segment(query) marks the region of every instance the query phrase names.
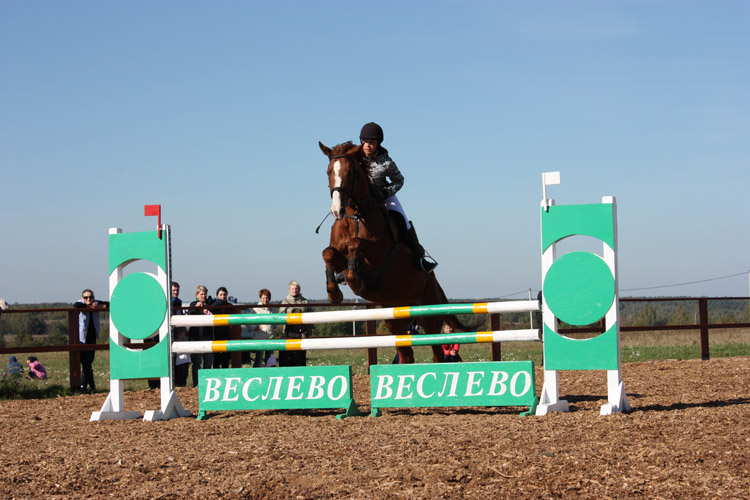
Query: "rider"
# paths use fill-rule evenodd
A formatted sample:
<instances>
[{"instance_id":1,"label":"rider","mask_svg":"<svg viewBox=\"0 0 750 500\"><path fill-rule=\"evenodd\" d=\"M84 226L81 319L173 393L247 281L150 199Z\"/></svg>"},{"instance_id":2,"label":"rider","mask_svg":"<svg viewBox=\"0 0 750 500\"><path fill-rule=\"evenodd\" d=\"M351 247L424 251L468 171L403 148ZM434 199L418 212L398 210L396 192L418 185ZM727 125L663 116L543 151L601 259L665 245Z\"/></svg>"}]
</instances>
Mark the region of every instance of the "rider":
<instances>
[{"instance_id":1,"label":"rider","mask_svg":"<svg viewBox=\"0 0 750 500\"><path fill-rule=\"evenodd\" d=\"M380 197L389 211L396 221L405 242L411 249L416 259L418 266L425 272L433 271L437 264L432 258L425 255L425 251L419 242L414 226L405 213L396 195L403 185L404 178L395 163L390 157L387 150L381 146L384 137L382 128L373 121L363 126L360 133L360 139L364 156L369 164L369 179L376 195Z\"/></svg>"}]
</instances>

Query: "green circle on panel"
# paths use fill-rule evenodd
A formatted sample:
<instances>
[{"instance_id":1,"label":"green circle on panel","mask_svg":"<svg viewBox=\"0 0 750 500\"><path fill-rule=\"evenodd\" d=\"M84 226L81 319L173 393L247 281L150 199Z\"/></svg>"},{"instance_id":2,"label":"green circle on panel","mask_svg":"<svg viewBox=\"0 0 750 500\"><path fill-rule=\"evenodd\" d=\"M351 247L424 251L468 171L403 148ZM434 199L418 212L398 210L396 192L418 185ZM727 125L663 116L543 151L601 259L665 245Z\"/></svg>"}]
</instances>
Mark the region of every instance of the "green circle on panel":
<instances>
[{"instance_id":1,"label":"green circle on panel","mask_svg":"<svg viewBox=\"0 0 750 500\"><path fill-rule=\"evenodd\" d=\"M544 279L543 292L544 298L550 309L557 318L569 324L578 326L591 324L599 320L606 315L614 300L615 294L615 283L614 278L606 262L600 256L587 252L572 252L563 255L554 262L549 269Z\"/></svg>"},{"instance_id":2,"label":"green circle on panel","mask_svg":"<svg viewBox=\"0 0 750 500\"><path fill-rule=\"evenodd\" d=\"M126 276L118 283L112 294L110 306L111 319L117 329L121 334L130 339L145 339L154 335L164 322L167 310L166 296L161 286L153 276L143 273L134 273Z\"/></svg>"}]
</instances>

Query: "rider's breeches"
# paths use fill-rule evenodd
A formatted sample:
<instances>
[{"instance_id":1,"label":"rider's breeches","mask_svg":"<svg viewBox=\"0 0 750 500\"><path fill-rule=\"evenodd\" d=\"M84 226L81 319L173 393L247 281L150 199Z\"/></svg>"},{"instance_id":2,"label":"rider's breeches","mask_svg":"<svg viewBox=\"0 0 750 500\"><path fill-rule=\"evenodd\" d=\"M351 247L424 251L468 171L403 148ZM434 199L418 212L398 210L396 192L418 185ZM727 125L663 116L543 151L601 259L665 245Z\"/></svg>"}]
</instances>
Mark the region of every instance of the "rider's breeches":
<instances>
[{"instance_id":1,"label":"rider's breeches","mask_svg":"<svg viewBox=\"0 0 750 500\"><path fill-rule=\"evenodd\" d=\"M411 229L411 222L408 217L407 217L403 208L397 197L394 195L387 198L384 202L385 206L388 210L398 212L403 218L407 226L406 228L407 230Z\"/></svg>"}]
</instances>

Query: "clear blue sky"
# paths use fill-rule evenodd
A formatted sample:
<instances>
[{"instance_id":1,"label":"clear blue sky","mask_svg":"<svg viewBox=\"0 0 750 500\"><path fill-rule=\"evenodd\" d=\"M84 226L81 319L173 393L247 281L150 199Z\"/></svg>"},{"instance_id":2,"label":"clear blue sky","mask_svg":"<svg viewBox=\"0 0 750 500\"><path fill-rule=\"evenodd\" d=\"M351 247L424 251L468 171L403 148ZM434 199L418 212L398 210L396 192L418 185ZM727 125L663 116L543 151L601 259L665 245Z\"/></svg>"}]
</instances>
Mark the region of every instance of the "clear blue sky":
<instances>
[{"instance_id":1,"label":"clear blue sky","mask_svg":"<svg viewBox=\"0 0 750 500\"><path fill-rule=\"evenodd\" d=\"M11 302L74 301L87 286L107 296L107 228L135 231L155 228L155 219L143 217L143 204L163 204L163 219L173 227L173 270L187 300L197 284L228 287L231 295L252 300L263 286L281 300L291 279L299 280L307 298L324 298L323 248L327 245L330 218L318 236L313 232L331 205L324 171L328 162L317 147L356 139L362 123L373 120L385 127L385 145L407 178L400 197L426 248L441 263L436 272L449 298L509 296L540 287L539 216L542 171L562 171L562 184L549 190L559 204L598 202L604 194L618 199L621 295L748 295L750 256L747 199L750 153L750 1L585 1L575 2L435 1L210 1L1 1L0 13L0 296ZM735 277L669 288L643 289L739 274Z\"/></svg>"}]
</instances>

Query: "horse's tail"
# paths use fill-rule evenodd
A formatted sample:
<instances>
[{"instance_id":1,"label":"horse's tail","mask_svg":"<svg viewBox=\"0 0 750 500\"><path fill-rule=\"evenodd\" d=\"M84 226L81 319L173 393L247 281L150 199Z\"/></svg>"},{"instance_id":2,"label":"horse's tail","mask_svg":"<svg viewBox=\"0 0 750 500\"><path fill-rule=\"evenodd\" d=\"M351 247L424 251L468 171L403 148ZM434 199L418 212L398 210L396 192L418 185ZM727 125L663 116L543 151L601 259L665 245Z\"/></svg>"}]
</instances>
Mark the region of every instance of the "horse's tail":
<instances>
[{"instance_id":1,"label":"horse's tail","mask_svg":"<svg viewBox=\"0 0 750 500\"><path fill-rule=\"evenodd\" d=\"M456 315L448 315L443 317L443 321L454 329L460 332L467 332L473 330L469 327L468 327L461 322ZM448 303L448 299L444 291L438 281L435 278L434 281L441 299L441 303L446 304Z\"/></svg>"}]
</instances>

